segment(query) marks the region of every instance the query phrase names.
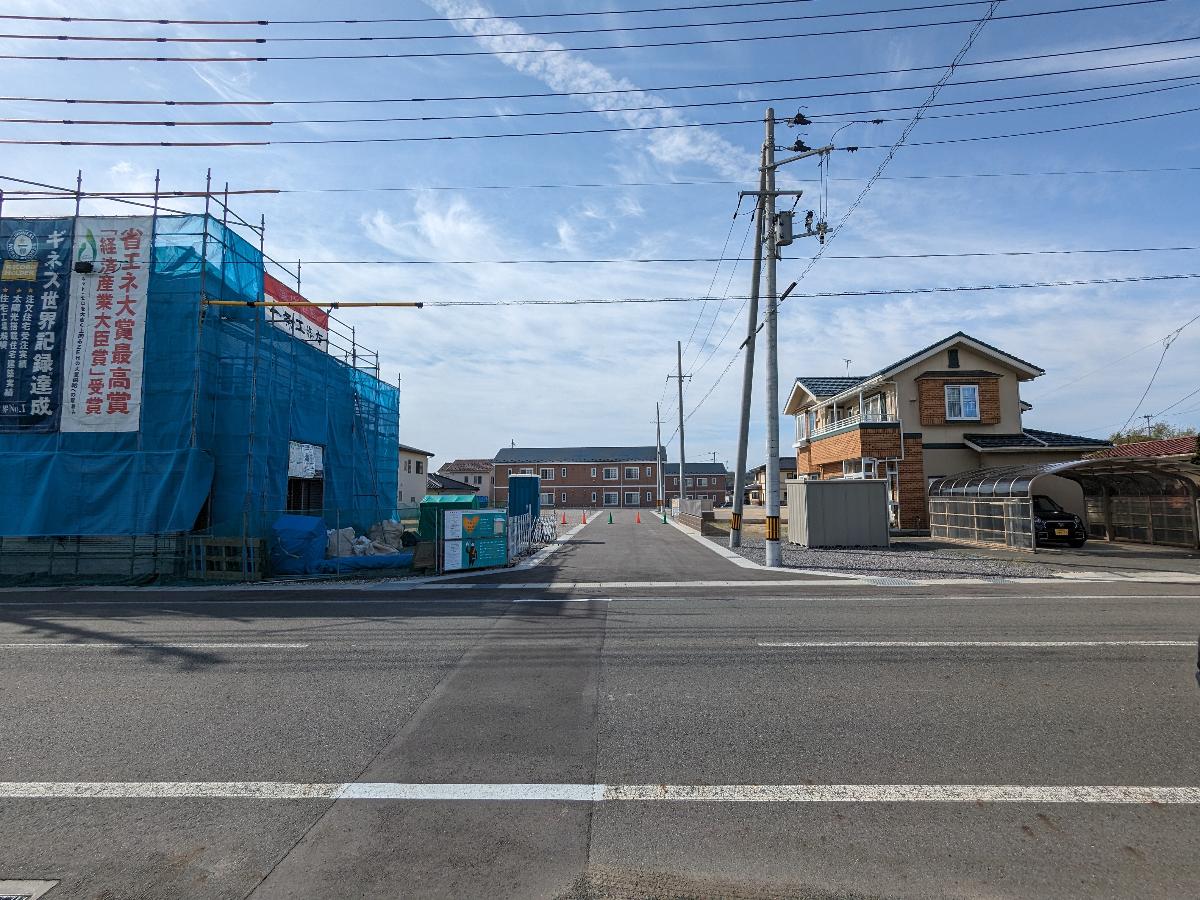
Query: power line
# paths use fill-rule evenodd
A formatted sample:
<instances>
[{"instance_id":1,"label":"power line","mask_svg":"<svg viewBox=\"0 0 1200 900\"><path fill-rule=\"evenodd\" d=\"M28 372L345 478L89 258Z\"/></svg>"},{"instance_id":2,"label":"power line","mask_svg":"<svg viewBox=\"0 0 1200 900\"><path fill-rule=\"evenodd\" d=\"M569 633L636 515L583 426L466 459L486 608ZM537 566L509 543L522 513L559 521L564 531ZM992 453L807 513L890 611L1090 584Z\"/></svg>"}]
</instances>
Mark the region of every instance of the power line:
<instances>
[{"instance_id":1,"label":"power line","mask_svg":"<svg viewBox=\"0 0 1200 900\"><path fill-rule=\"evenodd\" d=\"M757 119L662 124L592 129L566 129L532 132L514 132L455 135L257 140L199 141L101 141L50 139L0 139L2 145L53 146L159 147L207 147L211 148L416 143L606 134L723 126L755 123ZM1134 123L1200 112L1200 107L1189 107L1184 109L1121 119L1030 131L909 143L907 147L921 147L1037 136ZM836 149L871 150L891 149L889 145L860 145L853 148Z\"/></svg>"},{"instance_id":2,"label":"power line","mask_svg":"<svg viewBox=\"0 0 1200 900\"><path fill-rule=\"evenodd\" d=\"M745 81L573 91L532 92L491 95L420 96L402 98L315 98L272 100L194 100L59 98L17 96L1 96L0 101L84 105L135 105L158 106L225 107L259 106L447 102L485 100L541 99L559 97L588 97L614 94L647 93L732 87L743 87L860 77L883 76L940 70L943 66L917 66L893 69ZM1181 38L1055 52L961 63L960 68L970 66L987 66L1072 56L1165 46L1200 40L1200 35ZM1175 62L1197 58L1186 56L1112 64L1052 72L1008 76L978 81L955 82L955 86L961 85L1090 72ZM926 88L930 84L908 87L881 87L870 91L822 94L812 97L843 96L853 93L869 93Z\"/></svg>"},{"instance_id":3,"label":"power line","mask_svg":"<svg viewBox=\"0 0 1200 900\"><path fill-rule=\"evenodd\" d=\"M1183 397L1154 414L1154 418L1158 418L1175 407L1188 400L1200 393L1200 388L1196 388Z\"/></svg>"},{"instance_id":4,"label":"power line","mask_svg":"<svg viewBox=\"0 0 1200 900\"><path fill-rule=\"evenodd\" d=\"M0 34L0 39L32 40L72 42L157 43L207 43L254 44L291 43L412 41L526 36L533 37L651 31L761 24L777 24L781 22L936 10L955 7L984 5L990 0L956 0L952 2L879 10L851 11L798 15L776 15L758 18L714 21L558 29L537 31L523 30L516 35L512 32L421 35L312 35L265 37L199 37L177 36L36 34ZM457 19L433 19L437 23L453 22ZM267 22L262 24L283 24Z\"/></svg>"},{"instance_id":5,"label":"power line","mask_svg":"<svg viewBox=\"0 0 1200 900\"><path fill-rule=\"evenodd\" d=\"M131 62L242 63L281 61L310 61L404 59L459 57L540 55L550 53L643 49L729 44L885 32L976 23L976 19L959 19L935 22L909 23L793 33L711 38L586 46L447 51L430 51L399 53L271 55L249 56L143 56L123 55L93 56L0 54L0 59L38 61ZM1162 3L1167 0L1121 0L1116 3L1019 13L991 17L995 20L1019 20L1090 11L1100 11ZM526 37L523 33L495 35L501 37ZM470 39L474 34L452 36Z\"/></svg>"},{"instance_id":6,"label":"power line","mask_svg":"<svg viewBox=\"0 0 1200 900\"><path fill-rule=\"evenodd\" d=\"M445 265L511 265L648 264L723 263L728 261L724 246L720 257L650 257L628 258L554 258L443 260L419 259L359 259L303 260L304 267L327 265L387 265L410 266ZM935 259L944 258L1017 257L1054 255L1200 251L1200 245L1118 248L1093 248L987 251L939 252L901 254L875 254L829 255L825 259L840 260ZM710 296L715 279L715 273L706 295ZM727 248L729 234L725 243Z\"/></svg>"},{"instance_id":7,"label":"power line","mask_svg":"<svg viewBox=\"0 0 1200 900\"><path fill-rule=\"evenodd\" d=\"M1200 314L1182 325L1177 329L1166 336L1162 339L1163 349L1158 361L1151 375L1146 387L1130 415L1117 433L1124 433L1135 416L1151 390L1161 369L1168 351L1185 329L1200 319Z\"/></svg>"},{"instance_id":8,"label":"power line","mask_svg":"<svg viewBox=\"0 0 1200 900\"><path fill-rule=\"evenodd\" d=\"M227 127L257 127L303 125L460 121L586 115L607 115L619 112L662 111L792 101L877 93L874 89L770 98L760 98L588 109L522 111L498 113L470 113L435 115L253 120L131 120L109 119L60 119L29 117L0 117L0 123L75 126L177 127L182 126ZM929 119L1012 113L1116 100L1196 86L1200 75L1190 74L1093 86L955 101L933 104L931 108L962 106L1110 90L1147 85L1167 85L1160 88L1045 104L1004 109L951 113L925 117ZM873 116L882 113L916 110L914 105L821 113L807 113L808 118L815 121L848 116ZM955 87L1009 80L1005 77L957 82ZM918 85L886 90L915 90L933 86ZM1059 73L1040 73L1039 77L1076 73L1078 69ZM1200 54L1174 60L1200 59Z\"/></svg>"}]
</instances>

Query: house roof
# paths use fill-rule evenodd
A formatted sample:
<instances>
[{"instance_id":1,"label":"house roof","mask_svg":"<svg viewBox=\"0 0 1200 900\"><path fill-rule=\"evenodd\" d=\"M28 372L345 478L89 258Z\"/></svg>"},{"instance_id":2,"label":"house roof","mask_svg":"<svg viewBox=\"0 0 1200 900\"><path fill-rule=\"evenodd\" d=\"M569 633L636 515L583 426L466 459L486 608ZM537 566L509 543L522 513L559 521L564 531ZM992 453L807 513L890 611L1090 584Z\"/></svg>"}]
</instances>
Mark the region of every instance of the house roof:
<instances>
[{"instance_id":1,"label":"house roof","mask_svg":"<svg viewBox=\"0 0 1200 900\"><path fill-rule=\"evenodd\" d=\"M1026 429L1022 432L1014 434L985 433L981 434L963 434L963 440L974 449L985 451L1028 450L1088 450L1109 447L1109 442L1104 440L1075 435L1052 432L1035 429Z\"/></svg>"},{"instance_id":2,"label":"house roof","mask_svg":"<svg viewBox=\"0 0 1200 900\"><path fill-rule=\"evenodd\" d=\"M704 475L726 475L727 471L723 463L715 463L708 462L704 463L686 463L685 474ZM663 470L666 475L677 475L679 470L679 463L667 463L663 465Z\"/></svg>"},{"instance_id":3,"label":"house roof","mask_svg":"<svg viewBox=\"0 0 1200 900\"><path fill-rule=\"evenodd\" d=\"M1112 446L1092 454L1088 458L1135 457L1155 457L1200 454L1200 436L1185 436L1175 438L1134 442Z\"/></svg>"},{"instance_id":4,"label":"house roof","mask_svg":"<svg viewBox=\"0 0 1200 900\"><path fill-rule=\"evenodd\" d=\"M781 471L786 470L796 470L797 466L797 457L780 457L780 467ZM763 463L750 470L747 474L752 478L758 473L765 470L767 464Z\"/></svg>"},{"instance_id":5,"label":"house roof","mask_svg":"<svg viewBox=\"0 0 1200 900\"><path fill-rule=\"evenodd\" d=\"M480 474L491 473L493 466L493 459L454 459L439 466L439 472Z\"/></svg>"},{"instance_id":6,"label":"house roof","mask_svg":"<svg viewBox=\"0 0 1200 900\"><path fill-rule=\"evenodd\" d=\"M581 447L535 448L504 448L496 454L494 461L496 465L527 463L654 462L657 455L657 448L653 445L646 446L604 447L587 446Z\"/></svg>"},{"instance_id":7,"label":"house roof","mask_svg":"<svg viewBox=\"0 0 1200 900\"><path fill-rule=\"evenodd\" d=\"M400 443L399 446L400 451L418 455L421 455L432 458L436 455L431 452Z\"/></svg>"},{"instance_id":8,"label":"house roof","mask_svg":"<svg viewBox=\"0 0 1200 900\"><path fill-rule=\"evenodd\" d=\"M427 478L427 491L453 491L459 494L478 493L478 487L467 484L463 482L438 473L428 473Z\"/></svg>"},{"instance_id":9,"label":"house roof","mask_svg":"<svg viewBox=\"0 0 1200 900\"><path fill-rule=\"evenodd\" d=\"M868 376L858 376L836 377L815 376L807 377L802 376L796 379L796 383L800 385L817 399L834 396L857 385L868 378Z\"/></svg>"},{"instance_id":10,"label":"house roof","mask_svg":"<svg viewBox=\"0 0 1200 900\"><path fill-rule=\"evenodd\" d=\"M849 391L863 384L892 374L905 368L910 364L934 353L942 348L960 342L971 344L1008 362L1032 377L1044 374L1044 370L1035 365L961 331L958 331L915 352L867 376L840 377L808 376L797 378L795 384L819 400L828 399ZM955 370L954 375L972 377L970 372ZM929 377L935 373L925 373L925 377ZM996 373L988 373L989 377Z\"/></svg>"}]
</instances>

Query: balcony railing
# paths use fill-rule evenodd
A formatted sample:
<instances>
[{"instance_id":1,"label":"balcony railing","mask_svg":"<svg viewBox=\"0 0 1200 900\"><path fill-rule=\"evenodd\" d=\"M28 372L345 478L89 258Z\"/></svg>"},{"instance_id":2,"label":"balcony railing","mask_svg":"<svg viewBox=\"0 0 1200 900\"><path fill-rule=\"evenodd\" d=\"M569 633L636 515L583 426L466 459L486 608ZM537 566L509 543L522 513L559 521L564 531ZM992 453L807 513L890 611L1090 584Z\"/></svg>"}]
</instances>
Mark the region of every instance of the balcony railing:
<instances>
[{"instance_id":1,"label":"balcony railing","mask_svg":"<svg viewBox=\"0 0 1200 900\"><path fill-rule=\"evenodd\" d=\"M855 414L846 416L827 424L814 429L806 435L798 431L796 442L800 443L865 423L894 423L899 421L886 413L868 411L864 414Z\"/></svg>"}]
</instances>

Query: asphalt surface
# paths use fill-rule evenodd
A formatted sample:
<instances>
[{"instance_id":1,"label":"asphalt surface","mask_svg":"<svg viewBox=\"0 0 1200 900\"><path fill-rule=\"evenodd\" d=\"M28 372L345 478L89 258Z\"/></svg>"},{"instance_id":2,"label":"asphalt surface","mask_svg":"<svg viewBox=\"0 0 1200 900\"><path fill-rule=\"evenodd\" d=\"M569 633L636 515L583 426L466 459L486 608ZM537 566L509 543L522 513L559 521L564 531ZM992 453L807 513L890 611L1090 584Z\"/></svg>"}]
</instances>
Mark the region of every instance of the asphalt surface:
<instances>
[{"instance_id":1,"label":"asphalt surface","mask_svg":"<svg viewBox=\"0 0 1200 900\"><path fill-rule=\"evenodd\" d=\"M639 530L600 519L541 567L440 591L47 591L0 594L0 783L239 783L402 785L823 785L1200 786L1196 637L1200 592L1194 585L1100 584L873 587L831 578L797 586L733 564L668 526ZM12 799L0 784L0 879L56 879L46 898L248 898L543 897L547 898L1186 897L1200 886L1200 803L1016 802L761 802L198 798L174 797ZM489 584L541 582L549 572L557 581L542 588L503 590ZM623 582L602 595L574 584ZM953 641L994 642L987 646L911 646ZM1032 642L1077 642L1068 646L1015 646Z\"/></svg>"}]
</instances>

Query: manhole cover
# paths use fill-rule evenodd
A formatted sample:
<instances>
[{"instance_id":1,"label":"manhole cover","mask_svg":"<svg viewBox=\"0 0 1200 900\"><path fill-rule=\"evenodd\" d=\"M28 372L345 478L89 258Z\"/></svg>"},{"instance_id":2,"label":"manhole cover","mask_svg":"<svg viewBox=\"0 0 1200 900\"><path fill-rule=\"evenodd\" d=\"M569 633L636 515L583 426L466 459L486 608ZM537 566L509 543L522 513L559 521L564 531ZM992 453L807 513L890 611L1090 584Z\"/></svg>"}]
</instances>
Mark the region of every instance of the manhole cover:
<instances>
[{"instance_id":1,"label":"manhole cover","mask_svg":"<svg viewBox=\"0 0 1200 900\"><path fill-rule=\"evenodd\" d=\"M37 900L53 887L57 885L59 881L33 880L0 880L0 900Z\"/></svg>"},{"instance_id":2,"label":"manhole cover","mask_svg":"<svg viewBox=\"0 0 1200 900\"><path fill-rule=\"evenodd\" d=\"M915 586L917 582L909 579L889 577L869 577L864 579L875 586Z\"/></svg>"}]
</instances>

